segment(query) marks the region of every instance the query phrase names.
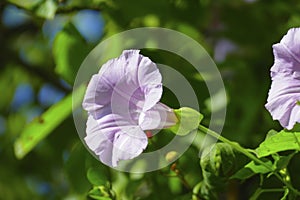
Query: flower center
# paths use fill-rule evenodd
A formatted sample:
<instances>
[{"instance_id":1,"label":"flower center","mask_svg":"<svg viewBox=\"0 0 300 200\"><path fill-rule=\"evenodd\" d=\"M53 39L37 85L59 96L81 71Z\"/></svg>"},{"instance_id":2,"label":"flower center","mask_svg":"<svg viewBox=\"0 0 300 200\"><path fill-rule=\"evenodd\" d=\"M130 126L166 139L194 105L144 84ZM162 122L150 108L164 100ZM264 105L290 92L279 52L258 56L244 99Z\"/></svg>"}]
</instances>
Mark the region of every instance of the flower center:
<instances>
[{"instance_id":1,"label":"flower center","mask_svg":"<svg viewBox=\"0 0 300 200\"><path fill-rule=\"evenodd\" d=\"M149 137L149 139L153 137L152 131L148 130L146 131L145 132L148 139Z\"/></svg>"}]
</instances>

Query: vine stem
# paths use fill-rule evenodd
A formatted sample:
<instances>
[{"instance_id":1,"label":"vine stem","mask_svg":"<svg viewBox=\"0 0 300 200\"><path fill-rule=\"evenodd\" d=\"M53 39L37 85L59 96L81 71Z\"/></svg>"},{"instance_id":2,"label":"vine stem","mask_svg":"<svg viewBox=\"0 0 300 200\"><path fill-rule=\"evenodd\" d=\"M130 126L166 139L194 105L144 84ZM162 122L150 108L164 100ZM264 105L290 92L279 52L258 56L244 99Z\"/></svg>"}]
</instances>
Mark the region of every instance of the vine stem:
<instances>
[{"instance_id":1,"label":"vine stem","mask_svg":"<svg viewBox=\"0 0 300 200\"><path fill-rule=\"evenodd\" d=\"M273 168L267 165L261 160L253 154L251 153L246 149L241 146L236 142L231 141L225 138L219 134L212 130L211 130L204 126L200 124L198 127L199 130L210 135L211 136L225 143L229 144L232 148L248 157L249 158L253 161L257 163L262 165L268 169L273 172L274 175L285 185L293 192L298 195L300 195L300 192L292 186L290 182L288 182L281 177L277 172L275 172Z\"/></svg>"}]
</instances>

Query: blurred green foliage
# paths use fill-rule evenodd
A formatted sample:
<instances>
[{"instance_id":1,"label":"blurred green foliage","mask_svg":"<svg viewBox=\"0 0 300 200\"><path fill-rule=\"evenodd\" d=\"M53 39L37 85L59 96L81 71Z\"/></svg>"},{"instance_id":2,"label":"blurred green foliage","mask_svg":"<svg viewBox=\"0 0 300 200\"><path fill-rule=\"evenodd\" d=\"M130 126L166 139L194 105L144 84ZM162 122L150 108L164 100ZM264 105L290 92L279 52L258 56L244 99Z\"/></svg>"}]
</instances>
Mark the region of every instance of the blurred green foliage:
<instances>
[{"instance_id":1,"label":"blurred green foliage","mask_svg":"<svg viewBox=\"0 0 300 200\"><path fill-rule=\"evenodd\" d=\"M226 148L225 154L215 153L212 163L202 160L199 166L199 143L195 142L175 164L159 171L142 174L131 174L118 172L108 168L91 156L81 143L70 114L71 106L69 96L78 68L89 51L99 42L121 31L144 26L154 26L174 29L191 37L203 45L215 61L222 75L228 96L227 117L222 135L238 142L245 147L253 148L259 146L269 129L281 130L278 123L273 121L264 107L270 82L269 69L273 62L271 44L277 43L290 27L300 26L300 3L295 0L282 1L278 0L260 1L233 0L229 1L221 0L167 0L163 1L113 0L4 0L0 2L0 42L1 46L0 61L0 163L0 199L144 199L201 199L200 191L206 195L210 195L210 187L218 187L212 182L222 179L217 183L222 183L222 189L228 192L221 195L214 193L214 198L225 199L249 199L253 193L260 199L280 199L284 193L255 191L261 182L258 175L237 184L235 180L223 185L224 180L228 181L233 172L229 166L222 166L227 163L219 163L218 159L228 161L236 159L234 152L221 144L214 149ZM190 68L189 64L178 58L174 59L167 53L156 54L145 49L145 54L149 55L152 59L173 67L184 66L183 74L189 79L199 98L201 109L205 117L203 123L209 124L210 109L205 102L209 97L204 83ZM99 37L98 41L90 42L75 23L74 16L84 10L96 11L104 19L103 30L98 32ZM272 161L280 163L280 159L286 159L283 163L290 162L289 168L294 186L300 188L300 184L299 173L300 160L298 155L292 158L275 150L279 157L273 157ZM60 102L53 100L53 106L44 104L40 97L41 92L47 83L65 96ZM34 147L23 159L19 160L25 153L14 152L14 145L27 135L38 138L30 149ZM282 187L281 183L272 176L264 180L264 188ZM30 127L29 123L41 123L49 116L50 124L47 130ZM177 106L172 94L166 91L162 100L169 105ZM247 167L259 173L267 173L261 166L257 168L254 162ZM61 24L53 30L47 25L58 19L63 19ZM276 138L266 140L260 145L266 145L272 150ZM27 90L15 92L24 85L30 85L33 91L32 97ZM283 143L282 150L296 149L300 147L290 148ZM45 99L52 98L48 90ZM289 141L293 142L296 138L290 135ZM258 147L257 152L266 156ZM285 165L280 164L280 169L285 169ZM210 170L218 165L218 170ZM94 23L88 28L93 29ZM28 96L31 100L25 101Z\"/></svg>"}]
</instances>

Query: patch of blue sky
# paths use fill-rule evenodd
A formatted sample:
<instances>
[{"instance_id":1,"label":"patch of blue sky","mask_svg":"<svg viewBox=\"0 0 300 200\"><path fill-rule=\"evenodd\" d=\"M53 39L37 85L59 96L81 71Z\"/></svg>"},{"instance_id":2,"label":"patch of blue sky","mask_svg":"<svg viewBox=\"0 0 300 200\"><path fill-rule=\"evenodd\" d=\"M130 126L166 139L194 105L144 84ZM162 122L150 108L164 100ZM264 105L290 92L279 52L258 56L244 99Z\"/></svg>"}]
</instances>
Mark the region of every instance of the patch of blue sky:
<instances>
[{"instance_id":1,"label":"patch of blue sky","mask_svg":"<svg viewBox=\"0 0 300 200\"><path fill-rule=\"evenodd\" d=\"M68 21L69 21L70 17L66 15L56 15L54 19L48 20L45 21L42 28L44 36L45 35L48 39L49 37L50 42L54 42L53 41L56 35L65 25Z\"/></svg>"},{"instance_id":2,"label":"patch of blue sky","mask_svg":"<svg viewBox=\"0 0 300 200\"><path fill-rule=\"evenodd\" d=\"M27 83L22 83L17 87L15 92L14 97L11 103L11 107L13 111L17 111L18 110L22 107L26 105L31 104L34 100L34 93L33 89L31 85Z\"/></svg>"},{"instance_id":3,"label":"patch of blue sky","mask_svg":"<svg viewBox=\"0 0 300 200\"><path fill-rule=\"evenodd\" d=\"M30 20L30 16L23 10L18 8L15 6L11 5L7 5L4 9L2 16L2 21L5 26L12 28L19 26L25 23Z\"/></svg>"},{"instance_id":4,"label":"patch of blue sky","mask_svg":"<svg viewBox=\"0 0 300 200\"><path fill-rule=\"evenodd\" d=\"M99 41L103 33L104 23L104 21L99 11L89 10L83 10L79 12L73 17L72 21L78 30L87 41L93 43Z\"/></svg>"},{"instance_id":5,"label":"patch of blue sky","mask_svg":"<svg viewBox=\"0 0 300 200\"><path fill-rule=\"evenodd\" d=\"M60 90L49 84L44 84L40 90L38 94L38 100L40 104L44 107L48 107L56 103L60 100L65 96L65 93Z\"/></svg>"}]
</instances>

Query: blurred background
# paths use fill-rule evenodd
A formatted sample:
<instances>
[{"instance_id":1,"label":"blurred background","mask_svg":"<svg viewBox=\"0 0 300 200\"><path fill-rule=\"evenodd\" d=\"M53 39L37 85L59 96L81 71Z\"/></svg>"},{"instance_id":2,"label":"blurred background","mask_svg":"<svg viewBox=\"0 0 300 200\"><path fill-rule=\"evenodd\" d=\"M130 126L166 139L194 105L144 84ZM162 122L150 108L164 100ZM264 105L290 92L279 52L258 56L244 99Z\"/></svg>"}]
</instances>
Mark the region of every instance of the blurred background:
<instances>
[{"instance_id":1,"label":"blurred background","mask_svg":"<svg viewBox=\"0 0 300 200\"><path fill-rule=\"evenodd\" d=\"M184 33L203 45L216 63L222 75L228 97L227 116L222 135L249 148L255 148L265 137L266 132L271 129L280 130L279 122L274 122L264 107L270 85L269 70L273 63L272 44L279 42L288 29L300 25L300 3L295 0L282 1L278 0L261 1L257 0L192 0L188 1L178 0L151 1L125 0L1 0L0 5L0 174L0 199L93 199L86 194L95 186L87 176L88 166L100 164L83 147L76 131L70 111L65 110L59 111L59 105L53 112L60 120L49 132L35 130L28 134L41 135L26 154L18 152L17 145L27 124L33 120L38 120L42 113L72 93L72 87L77 70L85 57L99 42L112 35L132 28L149 26L169 28ZM103 167L109 175L118 199L191 199L191 194L178 179L161 176L161 171L138 176L112 171ZM197 148L191 147L179 161L182 170L192 186L202 180ZM248 199L259 184L259 177L254 177L240 184L236 182L230 183L221 199ZM202 81L194 77L192 73L185 74L194 85L199 96L205 116L210 114L206 101L209 97ZM290 171L299 177L299 155L291 161ZM182 63L168 60L168 55L155 58L153 54L153 60L162 60L170 66L182 65ZM173 95L167 93L163 99L167 104L176 106L172 99ZM266 186L280 184L271 180ZM300 186L300 180L294 179L295 186ZM274 197L268 193L270 199L276 199L276 193ZM205 92L201 93L203 87Z\"/></svg>"}]
</instances>

